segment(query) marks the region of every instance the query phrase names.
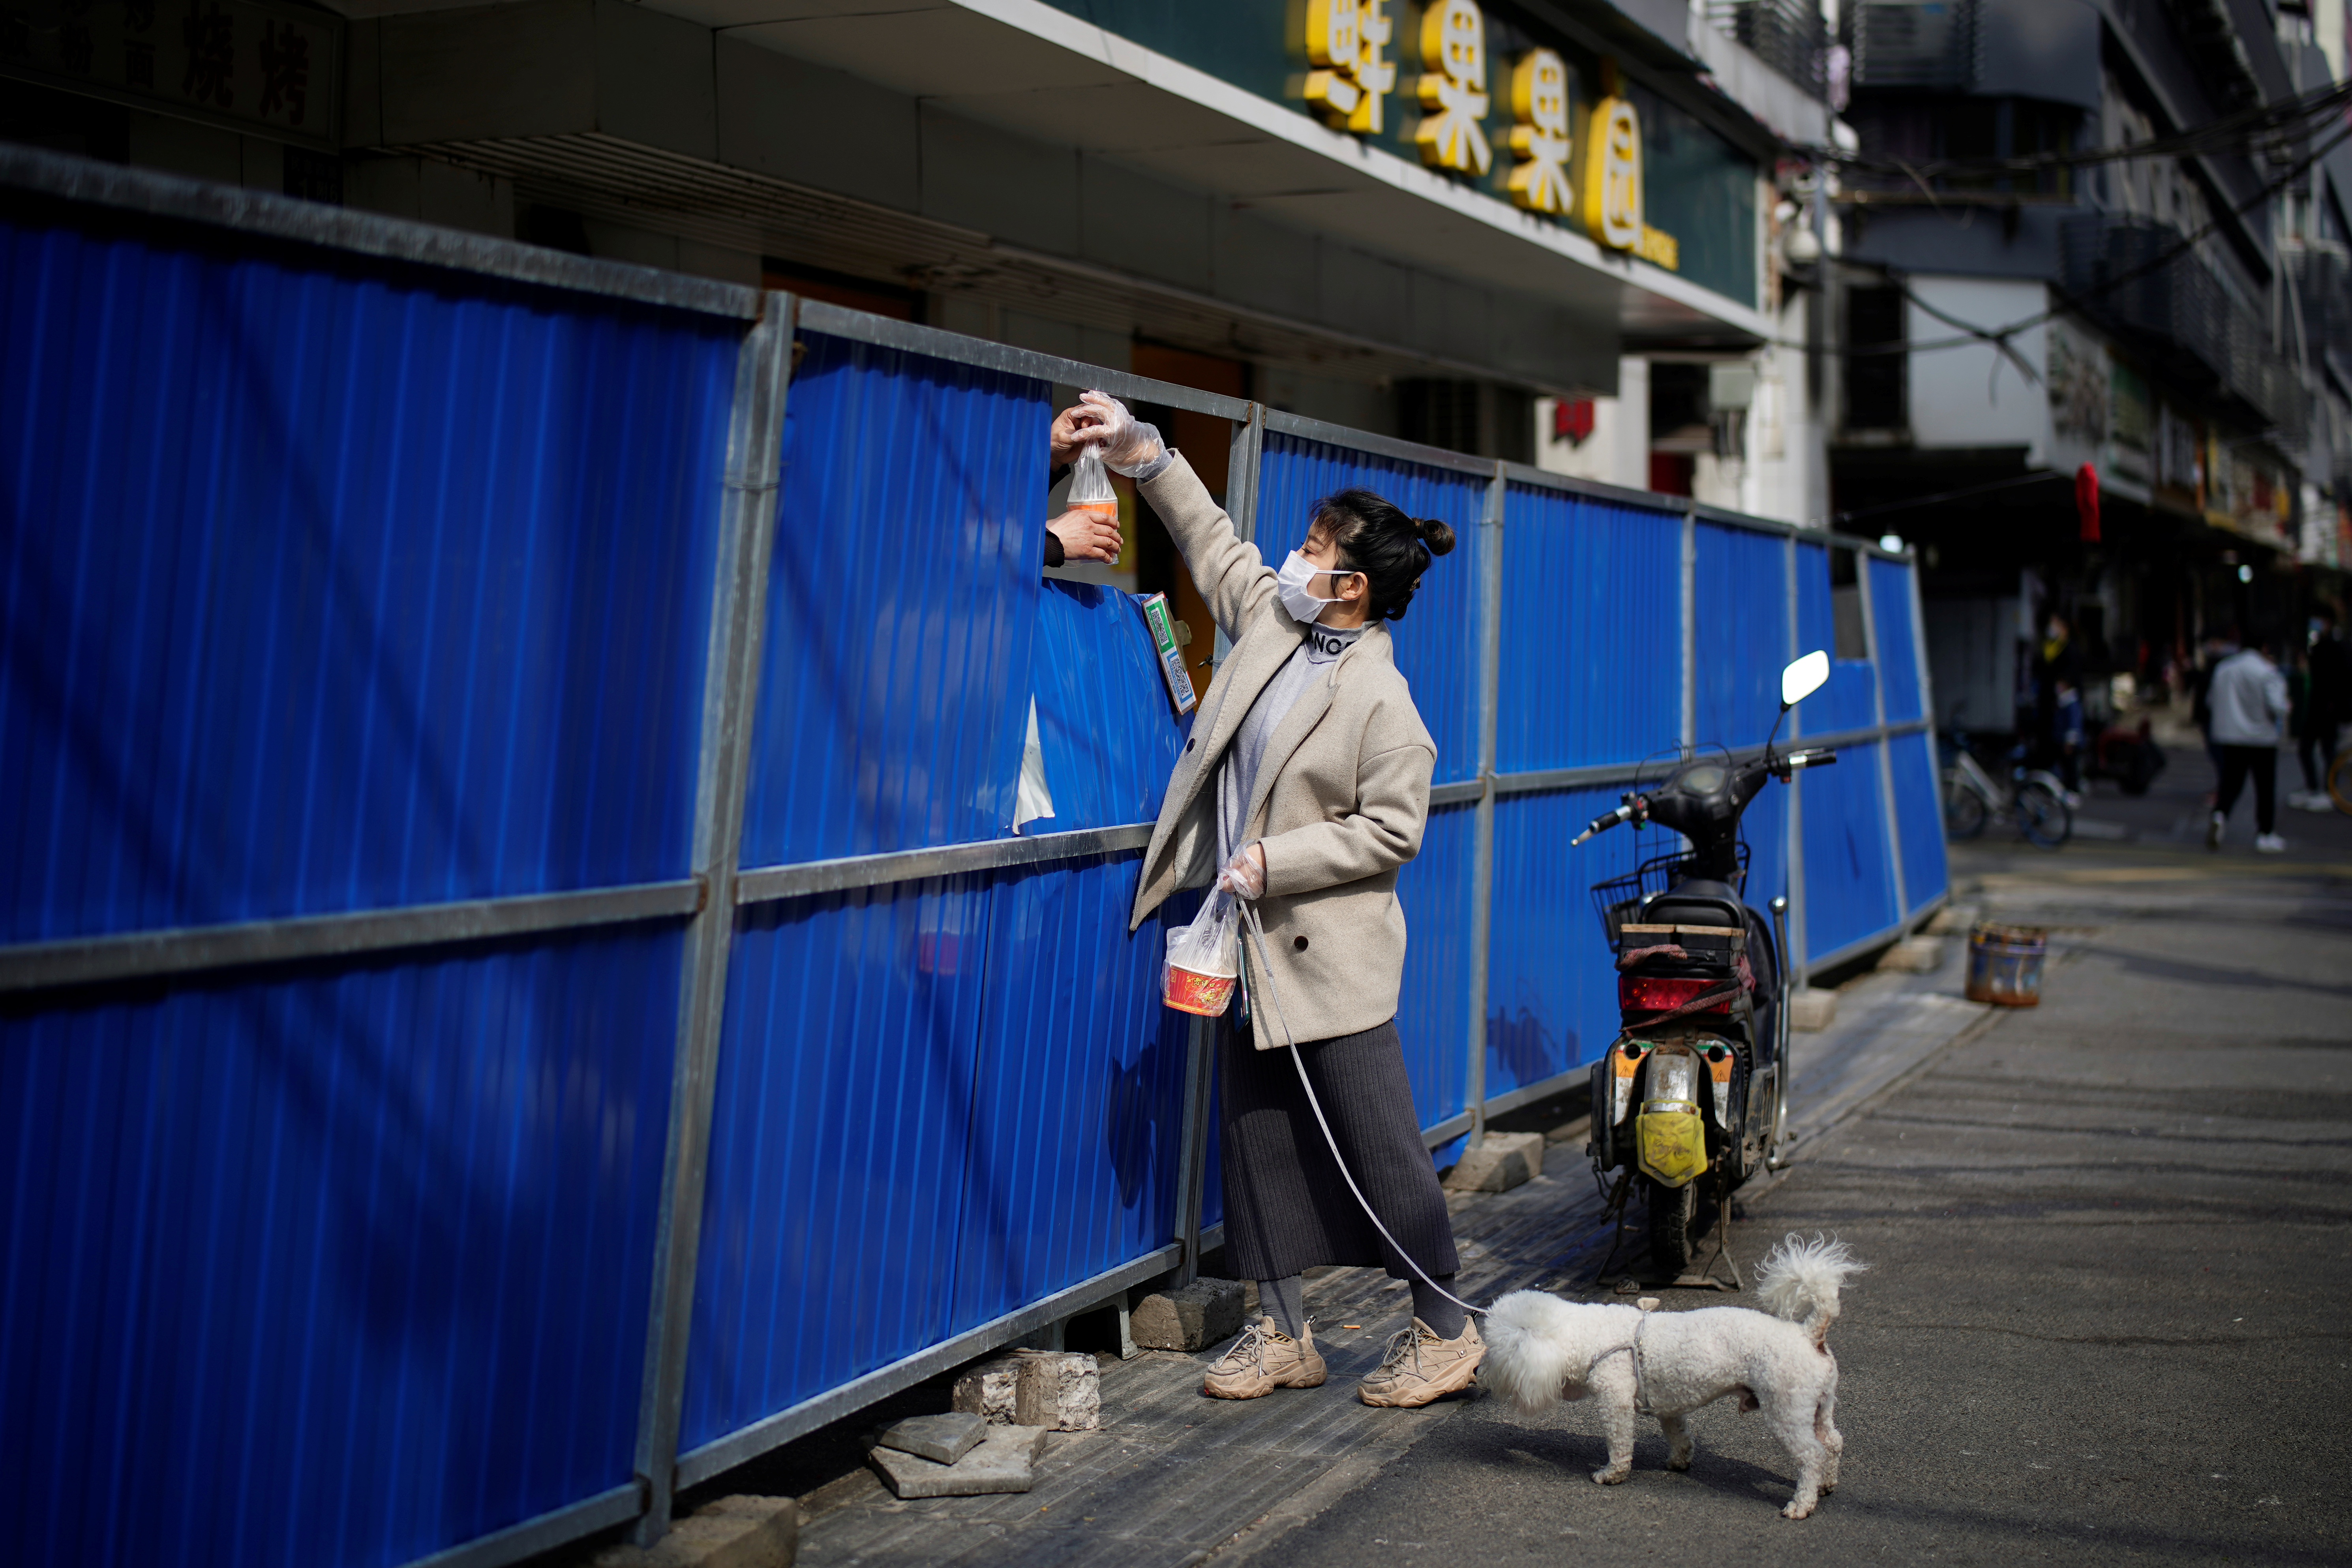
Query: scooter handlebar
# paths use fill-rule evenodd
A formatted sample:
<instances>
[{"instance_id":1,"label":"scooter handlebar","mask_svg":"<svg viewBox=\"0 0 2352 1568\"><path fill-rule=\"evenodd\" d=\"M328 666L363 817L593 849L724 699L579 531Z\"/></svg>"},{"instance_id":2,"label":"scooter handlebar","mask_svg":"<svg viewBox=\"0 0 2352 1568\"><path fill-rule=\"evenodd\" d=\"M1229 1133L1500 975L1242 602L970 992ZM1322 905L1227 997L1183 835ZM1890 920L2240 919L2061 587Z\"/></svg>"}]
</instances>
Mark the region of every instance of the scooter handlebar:
<instances>
[{"instance_id":1,"label":"scooter handlebar","mask_svg":"<svg viewBox=\"0 0 2352 1568\"><path fill-rule=\"evenodd\" d=\"M1834 748L1820 748L1791 752L1786 760L1786 766L1791 771L1800 769L1834 764L1838 758Z\"/></svg>"},{"instance_id":2,"label":"scooter handlebar","mask_svg":"<svg viewBox=\"0 0 2352 1568\"><path fill-rule=\"evenodd\" d=\"M1571 841L1571 847L1580 846L1599 834L1633 817L1637 805L1630 799L1624 805L1592 820L1584 831Z\"/></svg>"}]
</instances>

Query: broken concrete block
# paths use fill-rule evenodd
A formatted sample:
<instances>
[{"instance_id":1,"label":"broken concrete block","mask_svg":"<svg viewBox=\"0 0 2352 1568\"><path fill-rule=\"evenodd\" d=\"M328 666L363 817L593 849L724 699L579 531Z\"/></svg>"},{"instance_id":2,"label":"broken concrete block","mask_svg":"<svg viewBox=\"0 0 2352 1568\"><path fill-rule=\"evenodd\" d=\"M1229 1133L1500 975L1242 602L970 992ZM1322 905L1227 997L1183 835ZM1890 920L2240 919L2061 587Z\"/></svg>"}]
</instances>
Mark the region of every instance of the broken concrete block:
<instances>
[{"instance_id":1,"label":"broken concrete block","mask_svg":"<svg viewBox=\"0 0 2352 1568\"><path fill-rule=\"evenodd\" d=\"M1096 1430L1100 1426L1099 1369L1091 1353L1018 1350L974 1367L958 1379L951 1400L955 1411L979 1415L991 1426L1021 1425L1068 1430Z\"/></svg>"},{"instance_id":2,"label":"broken concrete block","mask_svg":"<svg viewBox=\"0 0 2352 1568\"><path fill-rule=\"evenodd\" d=\"M1019 1425L1068 1431L1090 1431L1100 1429L1099 1371L1095 1356L1081 1352L1023 1352L1023 1363L1016 1386L1014 1420Z\"/></svg>"},{"instance_id":3,"label":"broken concrete block","mask_svg":"<svg viewBox=\"0 0 2352 1568\"><path fill-rule=\"evenodd\" d=\"M1882 971L1900 973L1933 973L1943 963L1944 943L1940 938L1933 936L1918 936L1895 943L1881 955L1876 967Z\"/></svg>"},{"instance_id":4,"label":"broken concrete block","mask_svg":"<svg viewBox=\"0 0 2352 1568\"><path fill-rule=\"evenodd\" d=\"M676 1522L667 1535L651 1549L622 1544L607 1548L593 1558L592 1568L790 1568L796 1552L799 1515L797 1499L738 1496L720 1500Z\"/></svg>"},{"instance_id":5,"label":"broken concrete block","mask_svg":"<svg viewBox=\"0 0 2352 1568\"><path fill-rule=\"evenodd\" d=\"M868 1459L897 1497L903 1499L1026 1492L1034 1485L1036 1462L1042 1455L1048 1433L1044 1426L992 1426L981 1442L952 1465L941 1464L895 1449L877 1446Z\"/></svg>"},{"instance_id":6,"label":"broken concrete block","mask_svg":"<svg viewBox=\"0 0 2352 1568\"><path fill-rule=\"evenodd\" d=\"M1476 1146L1465 1150L1443 1184L1446 1190L1460 1192L1502 1192L1522 1184L1541 1173L1545 1140L1540 1132L1512 1133L1489 1131Z\"/></svg>"},{"instance_id":7,"label":"broken concrete block","mask_svg":"<svg viewBox=\"0 0 2352 1568\"><path fill-rule=\"evenodd\" d=\"M1020 1366L1014 1356L1000 1356L966 1372L959 1377L952 1391L951 1403L954 1411L978 1415L990 1426L1009 1426L1014 1422Z\"/></svg>"},{"instance_id":8,"label":"broken concrete block","mask_svg":"<svg viewBox=\"0 0 2352 1568\"><path fill-rule=\"evenodd\" d=\"M1145 1296L1131 1312L1131 1331L1137 1344L1152 1349L1192 1352L1207 1347L1238 1332L1243 1323L1244 1292L1239 1281L1202 1279L1177 1289Z\"/></svg>"},{"instance_id":9,"label":"broken concrete block","mask_svg":"<svg viewBox=\"0 0 2352 1568\"><path fill-rule=\"evenodd\" d=\"M1790 1002L1791 1029L1802 1032L1820 1032L1832 1026L1837 1014L1837 994L1832 990L1808 988L1791 993Z\"/></svg>"},{"instance_id":10,"label":"broken concrete block","mask_svg":"<svg viewBox=\"0 0 2352 1568\"><path fill-rule=\"evenodd\" d=\"M950 1466L963 1458L985 1435L988 1423L978 1412L958 1412L906 1418L882 1433L878 1440L881 1446Z\"/></svg>"}]
</instances>

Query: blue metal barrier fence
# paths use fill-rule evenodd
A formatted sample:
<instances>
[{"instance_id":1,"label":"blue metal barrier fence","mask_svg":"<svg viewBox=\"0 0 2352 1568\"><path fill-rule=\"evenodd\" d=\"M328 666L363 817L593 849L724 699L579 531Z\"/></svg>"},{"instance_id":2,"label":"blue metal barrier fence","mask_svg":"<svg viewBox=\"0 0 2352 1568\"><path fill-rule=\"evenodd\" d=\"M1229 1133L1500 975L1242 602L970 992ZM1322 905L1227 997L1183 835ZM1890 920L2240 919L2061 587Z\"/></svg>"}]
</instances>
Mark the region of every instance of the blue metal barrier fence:
<instances>
[{"instance_id":1,"label":"blue metal barrier fence","mask_svg":"<svg viewBox=\"0 0 2352 1568\"><path fill-rule=\"evenodd\" d=\"M1614 990L1584 889L1661 846L1627 832L1571 853L1569 838L1662 754L1763 740L1782 662L1815 646L1841 653L1831 684L1790 717L1843 758L1750 808L1751 902L1786 891L1805 973L1885 942L1936 907L1946 887L1915 569L1873 545L1328 426L1262 406L813 302L20 150L0 150L0 1421L11 1436L0 1557L33 1564L497 1564L621 1523L658 1537L682 1489L925 1377L1197 1264L1221 1240L1206 1031L1157 1004L1163 916L1126 931L1148 827L1181 737L1136 609L1123 595L1038 578L1051 388L1076 384L1226 419L1235 525L1279 551L1321 493L1360 483L1454 526L1463 546L1432 570L1396 644L1441 754L1426 843L1399 887L1412 933L1400 1024L1424 1135L1441 1164L1491 1116L1570 1088L1615 1028ZM1012 831L1032 715L1054 812Z\"/></svg>"}]
</instances>

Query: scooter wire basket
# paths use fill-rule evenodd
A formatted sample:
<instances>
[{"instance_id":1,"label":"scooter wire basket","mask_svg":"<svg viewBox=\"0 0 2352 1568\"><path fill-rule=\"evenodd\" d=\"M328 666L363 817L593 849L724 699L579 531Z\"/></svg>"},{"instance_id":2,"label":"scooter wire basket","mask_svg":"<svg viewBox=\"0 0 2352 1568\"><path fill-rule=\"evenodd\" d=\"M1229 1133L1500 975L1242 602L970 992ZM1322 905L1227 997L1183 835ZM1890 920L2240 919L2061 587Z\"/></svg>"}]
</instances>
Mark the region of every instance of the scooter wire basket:
<instances>
[{"instance_id":1,"label":"scooter wire basket","mask_svg":"<svg viewBox=\"0 0 2352 1568\"><path fill-rule=\"evenodd\" d=\"M1662 894L1692 868L1696 857L1687 852L1677 852L1646 859L1630 873L1591 885L1590 891L1594 908L1612 949L1618 945L1621 927L1633 917L1645 898ZM1751 857L1748 844L1742 840L1737 847L1738 872L1734 883L1735 891L1743 889Z\"/></svg>"}]
</instances>

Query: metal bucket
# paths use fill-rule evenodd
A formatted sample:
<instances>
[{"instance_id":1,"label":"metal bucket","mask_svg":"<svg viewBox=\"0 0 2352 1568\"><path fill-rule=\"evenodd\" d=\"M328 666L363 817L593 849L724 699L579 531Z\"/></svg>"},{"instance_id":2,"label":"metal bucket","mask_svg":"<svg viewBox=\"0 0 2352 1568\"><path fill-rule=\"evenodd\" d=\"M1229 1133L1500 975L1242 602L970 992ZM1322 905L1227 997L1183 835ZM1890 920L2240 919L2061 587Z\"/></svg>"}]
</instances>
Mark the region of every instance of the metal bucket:
<instances>
[{"instance_id":1,"label":"metal bucket","mask_svg":"<svg viewBox=\"0 0 2352 1568\"><path fill-rule=\"evenodd\" d=\"M1972 928L1969 938L1966 994L1970 1001L2013 1006L2037 1006L2046 952L2046 931L2042 928L2009 926L1981 921Z\"/></svg>"}]
</instances>

